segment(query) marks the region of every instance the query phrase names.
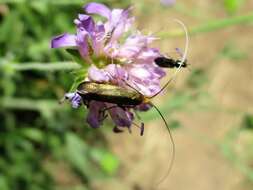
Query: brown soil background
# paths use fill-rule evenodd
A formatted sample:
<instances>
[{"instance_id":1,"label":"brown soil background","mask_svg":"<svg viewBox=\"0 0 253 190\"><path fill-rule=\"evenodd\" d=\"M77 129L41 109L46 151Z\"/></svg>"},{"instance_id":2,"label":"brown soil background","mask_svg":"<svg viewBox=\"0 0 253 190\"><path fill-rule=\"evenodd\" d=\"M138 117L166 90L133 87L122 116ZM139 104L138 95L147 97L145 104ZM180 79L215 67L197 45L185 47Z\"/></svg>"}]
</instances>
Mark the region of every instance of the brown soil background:
<instances>
[{"instance_id":1,"label":"brown soil background","mask_svg":"<svg viewBox=\"0 0 253 190\"><path fill-rule=\"evenodd\" d=\"M163 183L152 189L201 190L251 190L253 186L238 168L223 155L219 147L216 143L223 141L228 131L240 124L242 117L242 113L247 112L252 113L253 101L253 90L252 86L253 78L252 52L253 48L253 29L252 25L237 25L217 31L196 35L191 37L188 58L191 68L201 68L206 71L208 78L208 82L202 87L202 91L207 92L218 107L217 109L197 109L193 111L186 110L178 111L167 117L172 117L177 119L181 122L182 127L172 131L176 145L176 158L172 171ZM117 176L110 180L102 180L94 183L94 189L101 189L106 190L119 189L126 190L130 189L139 190L150 189L166 172L171 157L171 145L168 134L165 129L161 120L157 119L156 121L149 123L145 123L146 127L145 136L140 138L137 131L130 135L126 133L120 135L108 134L108 138L110 142L113 152L120 158L121 162L120 170ZM205 18L215 18L219 19L225 16L224 11L221 6L222 2L209 0L187 1L180 1L187 9L192 14L194 10L198 10L203 17L196 18L188 16L174 9L159 11L159 8L155 0L147 0L134 3L138 23L139 27L152 31L158 31L162 28L169 30L178 27L175 23L169 22L167 18L177 18L183 21L189 27L195 26L204 22ZM224 47L230 40L237 50L247 53L247 58L240 60L233 60L223 57L216 59L218 55ZM181 72L174 83L168 88L168 93L173 93L173 91L179 89L187 91L186 80L191 72L186 70ZM168 52L176 47L184 47L184 37L179 38L171 38L159 42L163 52ZM248 2L246 6L242 7L240 11L242 14L251 11L253 7L252 3ZM155 101L158 105L162 104L161 98L156 98ZM234 112L229 112L226 110L234 110ZM190 105L194 105L193 101Z\"/></svg>"}]
</instances>

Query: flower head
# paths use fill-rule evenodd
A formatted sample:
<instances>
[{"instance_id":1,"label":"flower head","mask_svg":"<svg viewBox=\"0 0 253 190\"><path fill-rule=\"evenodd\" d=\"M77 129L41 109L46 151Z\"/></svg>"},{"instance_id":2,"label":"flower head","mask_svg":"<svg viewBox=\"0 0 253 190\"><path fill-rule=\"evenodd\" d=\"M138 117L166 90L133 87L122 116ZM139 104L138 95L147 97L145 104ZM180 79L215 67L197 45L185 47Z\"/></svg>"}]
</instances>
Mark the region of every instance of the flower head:
<instances>
[{"instance_id":1,"label":"flower head","mask_svg":"<svg viewBox=\"0 0 253 190\"><path fill-rule=\"evenodd\" d=\"M83 64L88 65L87 75L83 76L83 80L101 83L108 83L128 88L130 86L135 89L143 95L149 97L160 91L160 80L165 76L165 72L154 63L154 59L160 55L159 50L150 46L156 38L151 35L144 35L139 31L134 30L133 26L134 17L130 17L130 12L131 8L125 9L114 9L110 10L107 6L99 3L90 3L83 7L86 14L79 14L74 21L76 28L76 34L71 34L65 33L52 39L51 44L51 48L67 47L71 47L78 50L83 61ZM116 127L126 127L130 129L134 119L133 109L144 111L148 110L151 106L145 103L131 108L127 107L123 108L109 102L105 102L92 100L86 103L89 110L87 121L91 127L98 128L109 113ZM74 92L66 95L71 102L74 108L80 107L81 102L81 96ZM96 14L106 19L105 22L100 21L95 22L91 15Z\"/></svg>"}]
</instances>

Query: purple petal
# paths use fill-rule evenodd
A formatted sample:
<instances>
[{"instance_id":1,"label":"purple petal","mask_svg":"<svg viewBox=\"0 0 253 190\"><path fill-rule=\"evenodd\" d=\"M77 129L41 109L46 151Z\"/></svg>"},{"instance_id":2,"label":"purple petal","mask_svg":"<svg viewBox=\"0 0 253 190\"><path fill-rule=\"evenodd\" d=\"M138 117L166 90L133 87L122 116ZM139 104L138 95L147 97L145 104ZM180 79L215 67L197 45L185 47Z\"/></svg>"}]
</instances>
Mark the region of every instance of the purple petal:
<instances>
[{"instance_id":1,"label":"purple petal","mask_svg":"<svg viewBox=\"0 0 253 190\"><path fill-rule=\"evenodd\" d=\"M70 100L73 108L77 108L81 106L82 102L82 98L79 94L75 92L76 93L69 93L65 94L65 98Z\"/></svg>"},{"instance_id":2,"label":"purple petal","mask_svg":"<svg viewBox=\"0 0 253 190\"><path fill-rule=\"evenodd\" d=\"M129 81L128 83L136 89L140 91L140 93L148 97L150 97L160 90L160 86L159 83L153 82L152 80L142 81L140 78L132 77Z\"/></svg>"},{"instance_id":3,"label":"purple petal","mask_svg":"<svg viewBox=\"0 0 253 190\"><path fill-rule=\"evenodd\" d=\"M109 31L113 31L113 33L111 39L112 42L115 41L121 37L123 33L128 31L130 28L134 20L134 18L128 18L129 16L129 12L130 8L128 9L124 9L126 10L120 9L116 9L112 10L110 20L109 18L107 29Z\"/></svg>"},{"instance_id":4,"label":"purple petal","mask_svg":"<svg viewBox=\"0 0 253 190\"><path fill-rule=\"evenodd\" d=\"M126 127L130 127L132 124L133 117L131 113L122 109L123 108L117 107L115 108L113 108L109 110L110 115L112 119L116 126Z\"/></svg>"},{"instance_id":5,"label":"purple petal","mask_svg":"<svg viewBox=\"0 0 253 190\"><path fill-rule=\"evenodd\" d=\"M105 118L103 115L103 113L101 111L105 108L105 104L101 102L95 101L91 101L89 104L89 112L86 120L89 125L94 128L96 128L100 127L100 126Z\"/></svg>"},{"instance_id":6,"label":"purple petal","mask_svg":"<svg viewBox=\"0 0 253 190\"><path fill-rule=\"evenodd\" d=\"M104 24L100 22L98 22L96 26L96 32L99 34L105 33L105 31Z\"/></svg>"},{"instance_id":7,"label":"purple petal","mask_svg":"<svg viewBox=\"0 0 253 190\"><path fill-rule=\"evenodd\" d=\"M76 43L76 35L68 34L67 33L54 37L51 41L51 48L67 47L68 46L74 46L78 45Z\"/></svg>"},{"instance_id":8,"label":"purple petal","mask_svg":"<svg viewBox=\"0 0 253 190\"><path fill-rule=\"evenodd\" d=\"M113 9L110 14L110 18L108 18L108 20L105 24L106 33L111 34L110 38L110 42L114 42L120 38L124 32L127 32L130 28L134 20L134 18L129 18L129 10L132 8L127 8L129 9Z\"/></svg>"},{"instance_id":9,"label":"purple petal","mask_svg":"<svg viewBox=\"0 0 253 190\"><path fill-rule=\"evenodd\" d=\"M166 6L171 6L175 4L176 2L176 0L160 0L161 4L165 5Z\"/></svg>"},{"instance_id":10,"label":"purple petal","mask_svg":"<svg viewBox=\"0 0 253 190\"><path fill-rule=\"evenodd\" d=\"M121 47L119 52L119 56L125 57L129 59L134 59L139 57L136 56L138 56L144 51L147 49L148 44L154 40L154 38L150 36L145 36L140 34L136 34L128 37L125 42ZM152 51L151 53L153 53Z\"/></svg>"},{"instance_id":11,"label":"purple petal","mask_svg":"<svg viewBox=\"0 0 253 190\"><path fill-rule=\"evenodd\" d=\"M141 104L135 107L136 110L143 111L148 111L152 106L153 105L146 103L142 103L144 104Z\"/></svg>"},{"instance_id":12,"label":"purple petal","mask_svg":"<svg viewBox=\"0 0 253 190\"><path fill-rule=\"evenodd\" d=\"M104 39L105 32L105 28L103 23L98 22L95 26L95 31L91 37L92 37L92 46L95 54L98 56L102 53L104 52L102 52L104 44L103 38Z\"/></svg>"},{"instance_id":13,"label":"purple petal","mask_svg":"<svg viewBox=\"0 0 253 190\"><path fill-rule=\"evenodd\" d=\"M128 76L128 75L127 71L120 66L115 64L108 64L110 65L106 66L105 71L107 71L108 72L110 77L111 77L111 80L127 80Z\"/></svg>"},{"instance_id":14,"label":"purple petal","mask_svg":"<svg viewBox=\"0 0 253 190\"><path fill-rule=\"evenodd\" d=\"M152 48L146 48L142 50L140 54L139 53L136 61L145 63L149 63L153 62L156 57L160 56L160 53L158 49Z\"/></svg>"},{"instance_id":15,"label":"purple petal","mask_svg":"<svg viewBox=\"0 0 253 190\"><path fill-rule=\"evenodd\" d=\"M150 71L149 72L153 73L153 74L157 79L157 81L160 81L158 79L160 79L166 75L166 72L161 68L155 65L147 65L145 66L149 68L146 68Z\"/></svg>"},{"instance_id":16,"label":"purple petal","mask_svg":"<svg viewBox=\"0 0 253 190\"><path fill-rule=\"evenodd\" d=\"M95 24L92 18L92 17L89 16L84 14L79 14L78 17L78 19L75 19L74 22L77 26L80 29L78 30L83 30L83 29L87 31L89 33L90 33L94 32L95 28Z\"/></svg>"},{"instance_id":17,"label":"purple petal","mask_svg":"<svg viewBox=\"0 0 253 190\"><path fill-rule=\"evenodd\" d=\"M128 20L129 13L129 9L113 9L111 12L110 23L113 27L115 27L121 23L122 23L126 24L127 18Z\"/></svg>"},{"instance_id":18,"label":"purple petal","mask_svg":"<svg viewBox=\"0 0 253 190\"><path fill-rule=\"evenodd\" d=\"M91 3L90 3L83 7L86 12L90 14L97 14L107 18L108 19L110 18L111 14L111 13L110 9L106 6L102 4L98 3L93 3L95 2Z\"/></svg>"},{"instance_id":19,"label":"purple petal","mask_svg":"<svg viewBox=\"0 0 253 190\"><path fill-rule=\"evenodd\" d=\"M122 9L113 9L111 12L111 14L109 20L111 26L114 27L115 27L119 24L123 22L123 14L122 14L124 10Z\"/></svg>"},{"instance_id":20,"label":"purple petal","mask_svg":"<svg viewBox=\"0 0 253 190\"><path fill-rule=\"evenodd\" d=\"M91 81L100 82L108 82L110 78L109 79L109 74L103 70L101 69L99 69L95 66L93 65L89 68L88 73L88 77Z\"/></svg>"},{"instance_id":21,"label":"purple petal","mask_svg":"<svg viewBox=\"0 0 253 190\"><path fill-rule=\"evenodd\" d=\"M82 31L79 30L78 32L77 30L76 41L78 48L79 51L82 56L83 57L84 57L88 56L89 52L88 38L88 34L87 31L84 30Z\"/></svg>"},{"instance_id":22,"label":"purple petal","mask_svg":"<svg viewBox=\"0 0 253 190\"><path fill-rule=\"evenodd\" d=\"M154 79L153 73L151 72L143 66L141 65L139 65L135 64L137 65L133 67L129 70L129 74L134 77L137 78L139 78L141 80L150 80Z\"/></svg>"}]
</instances>

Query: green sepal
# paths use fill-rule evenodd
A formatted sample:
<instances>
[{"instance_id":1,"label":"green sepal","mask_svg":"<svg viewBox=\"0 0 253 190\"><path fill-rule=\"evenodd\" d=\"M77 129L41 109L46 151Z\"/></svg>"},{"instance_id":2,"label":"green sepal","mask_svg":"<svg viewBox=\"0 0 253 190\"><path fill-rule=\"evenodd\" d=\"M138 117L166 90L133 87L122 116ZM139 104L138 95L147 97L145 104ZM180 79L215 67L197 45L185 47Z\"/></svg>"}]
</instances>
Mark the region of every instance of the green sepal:
<instances>
[{"instance_id":1,"label":"green sepal","mask_svg":"<svg viewBox=\"0 0 253 190\"><path fill-rule=\"evenodd\" d=\"M66 49L66 50L71 56L75 62L83 66L84 65L84 61L80 55L79 51L76 49Z\"/></svg>"},{"instance_id":2,"label":"green sepal","mask_svg":"<svg viewBox=\"0 0 253 190\"><path fill-rule=\"evenodd\" d=\"M75 77L74 76L74 81L69 91L71 92L75 91L80 83L84 81L87 76L87 68L82 68L84 69L77 70L72 72L72 73Z\"/></svg>"},{"instance_id":3,"label":"green sepal","mask_svg":"<svg viewBox=\"0 0 253 190\"><path fill-rule=\"evenodd\" d=\"M66 50L71 56L75 62L83 66L81 67L83 68L73 71L72 72L73 76L74 74L74 81L69 91L71 92L75 91L77 87L80 83L84 81L84 80L87 76L87 72L89 65L90 64L85 64L85 62L84 60L80 55L79 51L76 49L66 49Z\"/></svg>"}]
</instances>

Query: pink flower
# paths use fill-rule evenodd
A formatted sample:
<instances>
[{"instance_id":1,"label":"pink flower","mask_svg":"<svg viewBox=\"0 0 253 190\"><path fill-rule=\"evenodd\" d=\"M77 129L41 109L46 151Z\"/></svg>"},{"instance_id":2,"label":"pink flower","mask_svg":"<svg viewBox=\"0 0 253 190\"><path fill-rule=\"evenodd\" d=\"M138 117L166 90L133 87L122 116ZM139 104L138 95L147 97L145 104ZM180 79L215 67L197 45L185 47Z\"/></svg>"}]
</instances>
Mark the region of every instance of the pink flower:
<instances>
[{"instance_id":1,"label":"pink flower","mask_svg":"<svg viewBox=\"0 0 253 190\"><path fill-rule=\"evenodd\" d=\"M70 34L66 33L62 35L53 38L51 42L51 48L70 47L78 49L82 58L91 64L88 70L88 74L85 80L102 83L109 83L128 88L130 85L144 95L149 97L157 93L161 89L160 84L160 80L165 76L165 72L154 63L154 59L160 56L159 50L150 46L156 38L150 35L144 35L138 31L132 32L132 25L134 21L134 17L129 17L130 8L126 9L115 9L111 10L105 5L97 3L90 3L83 7L86 14L79 14L77 19L73 20L77 29L75 34ZM115 125L119 127L126 127L130 128L134 119L134 115L131 109L118 107L108 102L91 101L87 103L89 111L87 121L92 127L96 128L100 126L106 117L105 112L109 113ZM69 99L74 107L78 107L81 98L72 98L79 96L74 92ZM152 107L148 104L141 104L135 108L136 110L145 111ZM95 22L91 16L92 14L96 14L107 19L105 22L100 21ZM129 32L128 36L124 35ZM97 62L99 62L99 68Z\"/></svg>"}]
</instances>

